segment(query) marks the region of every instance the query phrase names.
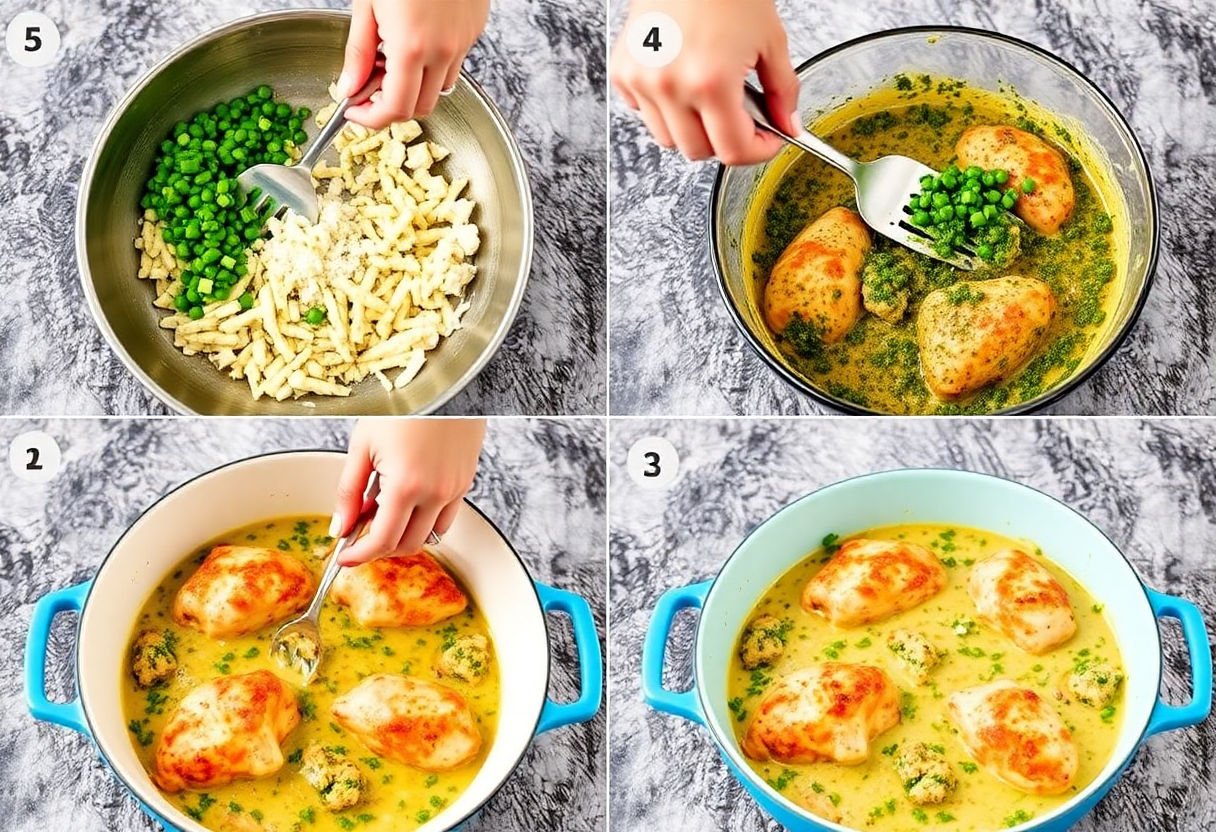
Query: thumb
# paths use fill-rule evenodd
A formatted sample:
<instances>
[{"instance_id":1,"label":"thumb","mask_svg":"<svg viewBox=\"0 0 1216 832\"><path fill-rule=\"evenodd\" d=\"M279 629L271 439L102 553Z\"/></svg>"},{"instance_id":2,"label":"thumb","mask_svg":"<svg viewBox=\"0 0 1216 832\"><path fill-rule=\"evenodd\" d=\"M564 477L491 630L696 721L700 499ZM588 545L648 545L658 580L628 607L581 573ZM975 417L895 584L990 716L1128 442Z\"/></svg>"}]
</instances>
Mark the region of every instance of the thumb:
<instances>
[{"instance_id":1,"label":"thumb","mask_svg":"<svg viewBox=\"0 0 1216 832\"><path fill-rule=\"evenodd\" d=\"M765 93L767 106L770 117L779 128L791 135L796 135L805 128L800 118L797 114L800 85L798 78L794 71L784 38L780 38L778 42L762 55L756 69L761 84Z\"/></svg>"},{"instance_id":2,"label":"thumb","mask_svg":"<svg viewBox=\"0 0 1216 832\"><path fill-rule=\"evenodd\" d=\"M368 448L356 432L351 441L342 473L339 482L334 511L329 529L329 536L334 537L344 535L363 511L363 496L369 478L373 470L373 464Z\"/></svg>"},{"instance_id":3,"label":"thumb","mask_svg":"<svg viewBox=\"0 0 1216 832\"><path fill-rule=\"evenodd\" d=\"M355 0L352 11L352 19L346 45L343 69L337 83L339 98L346 98L358 91L371 75L375 62L380 39L370 0Z\"/></svg>"}]
</instances>

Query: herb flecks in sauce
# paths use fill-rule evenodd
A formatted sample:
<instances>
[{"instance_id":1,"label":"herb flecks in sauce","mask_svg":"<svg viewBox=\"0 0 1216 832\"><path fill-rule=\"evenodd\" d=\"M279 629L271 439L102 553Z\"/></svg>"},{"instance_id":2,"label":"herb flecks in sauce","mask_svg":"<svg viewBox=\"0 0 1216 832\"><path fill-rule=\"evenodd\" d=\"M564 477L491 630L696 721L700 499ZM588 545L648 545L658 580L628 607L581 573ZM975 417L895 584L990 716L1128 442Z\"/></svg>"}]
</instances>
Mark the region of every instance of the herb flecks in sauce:
<instances>
[{"instance_id":1,"label":"herb flecks in sauce","mask_svg":"<svg viewBox=\"0 0 1216 832\"><path fill-rule=\"evenodd\" d=\"M792 368L817 387L860 406L889 413L967 415L990 413L1035 398L1076 372L1090 345L1108 323L1112 299L1117 296L1119 275L1114 256L1115 221L1097 194L1112 191L1108 173L1081 166L1076 153L1075 137L1056 123L1048 131L1029 115L1025 104L1011 94L999 96L950 80L900 74L889 89L846 105L848 116L826 116L832 125L824 136L843 152L865 160L892 153L915 157L941 171L954 160L954 147L965 128L983 124L1011 124L1051 139L1069 160L1076 197L1074 214L1059 234L1048 238L1030 231L1018 234L1019 254L1009 266L992 266L979 273L964 273L915 253L876 234L862 273L863 289L872 312L865 315L842 342L824 346L813 321L802 321L779 334L779 345ZM1041 279L1051 287L1059 308L1039 353L1021 371L963 401L946 403L931 395L922 379L915 335L920 301L930 292L965 279L981 279L1013 274ZM817 159L806 155L781 170L767 200L757 200L754 237L745 236L745 253L753 265L753 286L758 298L775 260L806 224L836 205L856 207L852 182ZM1006 252L992 252L998 262ZM1101 190L1093 177L1103 177Z\"/></svg>"},{"instance_id":2,"label":"herb flecks in sauce","mask_svg":"<svg viewBox=\"0 0 1216 832\"><path fill-rule=\"evenodd\" d=\"M331 721L330 705L370 672L407 673L456 689L465 696L478 719L486 750L491 746L498 722L499 680L495 662L489 662L489 675L475 684L435 676L441 644L471 634L490 635L485 619L475 607L434 627L378 630L359 627L337 603L328 600L322 610L322 631L329 633L322 670L308 690L296 692L302 722L282 743L286 763L276 775L253 781L241 781L197 795L186 792L165 797L174 805L209 829L232 830L254 828L322 832L357 829L361 832L407 832L437 813L469 785L484 759L486 751L468 766L443 774L426 773L370 754L360 741ZM184 694L198 684L226 673L244 673L259 669L278 670L267 648L277 624L247 636L216 642L173 623L169 610L177 590L214 544L209 544L187 557L146 601L131 637L147 629L171 629L180 668L174 679L144 690L128 674L123 703L135 749L143 765L151 770L156 737ZM332 543L327 534L327 517L293 517L257 524L228 533L221 542L236 540L289 552L319 574L325 563L316 555ZM348 754L364 775L366 793L357 805L340 813L326 810L323 798L299 773L307 748L312 741L334 753Z\"/></svg>"},{"instance_id":3,"label":"herb flecks in sauce","mask_svg":"<svg viewBox=\"0 0 1216 832\"><path fill-rule=\"evenodd\" d=\"M1112 633L1094 599L1064 571L1045 561L1070 595L1079 628L1072 641L1043 657L1022 653L997 631L976 621L974 606L966 592L967 567L1005 547L1016 547L1045 559L1033 544L959 526L911 525L870 530L865 537L904 540L926 546L940 557L957 561L944 592L918 607L879 623L848 631L833 628L822 619L801 610L799 602L804 585L826 562L827 549L840 546L844 538L834 533L765 592L747 620L767 615L793 620L783 656L771 667L749 672L734 660L727 679L728 704L737 738L743 737L762 695L774 679L814 662L836 660L881 666L901 689L902 723L874 740L870 759L859 766L839 766L826 762L804 765L747 762L758 774L789 798L813 811L815 806L800 795L805 791L831 794L845 825L880 832L900 832L919 827L921 811L930 830L939 822L954 832L989 832L1017 816L1027 820L1053 810L1070 796L1032 797L1006 787L971 760L946 716L945 702L953 692L995 678L1010 678L1035 690L1057 708L1076 736L1081 763L1075 789L1083 789L1104 768L1118 738L1122 693L1118 690L1110 703L1085 704L1065 689L1065 700L1054 697L1070 673L1122 663ZM921 808L915 805L895 769L895 756L919 743L941 753L957 774L957 789L943 804ZM914 684L887 639L896 629L924 634L928 641L947 652L927 684Z\"/></svg>"}]
</instances>

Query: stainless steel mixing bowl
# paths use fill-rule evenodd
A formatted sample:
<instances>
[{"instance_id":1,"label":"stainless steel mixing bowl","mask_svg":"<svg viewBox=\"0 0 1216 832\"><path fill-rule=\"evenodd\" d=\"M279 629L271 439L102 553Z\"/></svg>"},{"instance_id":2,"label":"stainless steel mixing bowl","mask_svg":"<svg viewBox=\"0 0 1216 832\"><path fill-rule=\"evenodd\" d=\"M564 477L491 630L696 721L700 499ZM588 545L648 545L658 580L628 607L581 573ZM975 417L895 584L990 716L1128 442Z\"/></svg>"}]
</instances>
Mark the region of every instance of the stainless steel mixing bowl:
<instances>
[{"instance_id":1,"label":"stainless steel mixing bowl","mask_svg":"<svg viewBox=\"0 0 1216 832\"><path fill-rule=\"evenodd\" d=\"M115 108L102 129L83 172L77 205L76 246L82 282L94 317L115 352L136 377L174 410L207 414L332 415L428 413L446 402L483 368L504 339L521 303L530 269L533 240L532 202L524 161L504 119L483 91L465 75L423 125L426 137L452 149L440 170L470 179L469 194L478 204L472 220L482 229L482 245L476 257L477 276L467 291L471 305L461 329L440 343L417 378L403 390L388 393L374 378L363 381L348 398L310 397L296 401L253 400L245 382L231 379L200 356L187 357L173 346L171 333L157 325L163 312L152 307L152 285L137 278L138 256L132 244L140 211L138 203L158 149L174 123L262 84L270 84L281 99L316 110L328 102L327 87L340 71L350 14L329 10L297 10L262 14L230 22L182 46L146 73Z\"/></svg>"},{"instance_id":2,"label":"stainless steel mixing bowl","mask_svg":"<svg viewBox=\"0 0 1216 832\"><path fill-rule=\"evenodd\" d=\"M1124 276L1123 290L1103 328L1074 374L1035 398L998 412L1013 413L1037 410L1061 398L1082 383L1113 354L1132 327L1146 299L1157 264L1160 234L1157 201L1147 160L1129 125L1113 104L1094 84L1066 62L1035 46L998 33L965 28L933 26L888 30L846 42L813 57L797 69L801 84L799 112L809 120L884 85L898 72L964 79L970 86L996 91L1009 87L1055 114L1088 139L1091 149L1108 167L1124 203L1110 208L1116 222L1127 224L1128 250L1120 267ZM759 185L769 169L767 165L720 169L711 197L709 218L711 254L723 297L740 332L761 358L791 386L835 410L850 413L872 413L813 385L778 348L762 317L744 258L749 256L742 244L742 233Z\"/></svg>"}]
</instances>

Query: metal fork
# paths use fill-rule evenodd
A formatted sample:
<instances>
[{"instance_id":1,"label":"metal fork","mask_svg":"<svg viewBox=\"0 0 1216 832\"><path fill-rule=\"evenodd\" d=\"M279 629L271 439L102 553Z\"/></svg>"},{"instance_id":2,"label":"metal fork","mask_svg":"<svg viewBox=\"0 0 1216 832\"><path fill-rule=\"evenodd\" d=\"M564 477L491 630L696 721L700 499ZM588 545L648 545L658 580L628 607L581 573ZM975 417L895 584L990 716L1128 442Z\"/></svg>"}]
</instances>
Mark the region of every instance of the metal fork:
<instances>
[{"instance_id":1,"label":"metal fork","mask_svg":"<svg viewBox=\"0 0 1216 832\"><path fill-rule=\"evenodd\" d=\"M816 156L849 176L855 184L859 215L872 229L894 241L928 257L946 262L960 269L971 271L979 265L972 250L961 250L946 258L934 251L932 237L909 222L907 207L912 198L920 194L922 176L937 176L937 171L911 158L900 156L885 156L870 162L860 162L840 152L824 141L804 129L798 136L791 136L776 127L768 117L764 94L749 83L745 83L744 108L757 124L803 150Z\"/></svg>"},{"instance_id":2,"label":"metal fork","mask_svg":"<svg viewBox=\"0 0 1216 832\"><path fill-rule=\"evenodd\" d=\"M311 682L320 664L322 653L322 645L318 622L321 609L326 596L341 568L339 556L346 547L357 539L374 512L361 512L359 516L347 534L338 539L330 556L313 599L304 614L282 626L273 636L270 652L280 664L290 669L299 669L303 676L305 687ZM373 470L363 496L363 505L375 500L379 492L379 473Z\"/></svg>"}]
</instances>

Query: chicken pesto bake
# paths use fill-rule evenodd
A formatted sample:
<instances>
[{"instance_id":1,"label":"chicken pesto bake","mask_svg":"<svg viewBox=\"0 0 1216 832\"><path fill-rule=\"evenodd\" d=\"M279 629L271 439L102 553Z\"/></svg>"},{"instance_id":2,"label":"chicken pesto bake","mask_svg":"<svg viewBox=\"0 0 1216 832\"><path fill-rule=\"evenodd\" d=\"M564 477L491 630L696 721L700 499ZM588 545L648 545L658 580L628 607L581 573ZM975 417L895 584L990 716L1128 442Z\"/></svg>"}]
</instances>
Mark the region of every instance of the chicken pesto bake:
<instances>
[{"instance_id":1,"label":"chicken pesto bake","mask_svg":"<svg viewBox=\"0 0 1216 832\"><path fill-rule=\"evenodd\" d=\"M301 612L311 600L331 544L323 517L290 517L238 529L193 554L157 587L142 609L130 646L131 666L123 696L128 727L139 758L167 799L192 819L217 832L278 832L415 829L435 816L472 782L496 733L500 684L487 622L454 578L429 553L387 558L340 572L321 614L325 653L317 675L305 690L299 677L282 669L269 654L270 639L278 626Z\"/></svg>"},{"instance_id":2,"label":"chicken pesto bake","mask_svg":"<svg viewBox=\"0 0 1216 832\"><path fill-rule=\"evenodd\" d=\"M973 253L979 267L971 273L910 250L870 231L856 213L852 181L814 156L786 153L760 183L743 242L756 304L786 364L818 389L871 411L898 414L989 413L1033 399L1073 375L1096 342L1119 296L1121 253L1126 246L1126 219L1109 206L1121 204L1113 178L1097 161L1090 142L1015 95L972 89L962 81L899 75L892 86L847 103L819 119L815 131L847 155L867 161L891 153L917 158L941 174L921 180L922 191L907 206L907 223L926 232L943 256L960 250Z\"/></svg>"},{"instance_id":3,"label":"chicken pesto bake","mask_svg":"<svg viewBox=\"0 0 1216 832\"><path fill-rule=\"evenodd\" d=\"M938 827L958 832L985 832L1026 822L1058 806L1088 785L1107 763L1118 739L1123 677L1121 654L1099 603L1032 544L973 529L935 525L906 525L869 530L846 541L829 534L819 549L776 581L761 597L740 634L727 681L736 739L750 766L776 790L814 815L852 828L893 832Z\"/></svg>"}]
</instances>

